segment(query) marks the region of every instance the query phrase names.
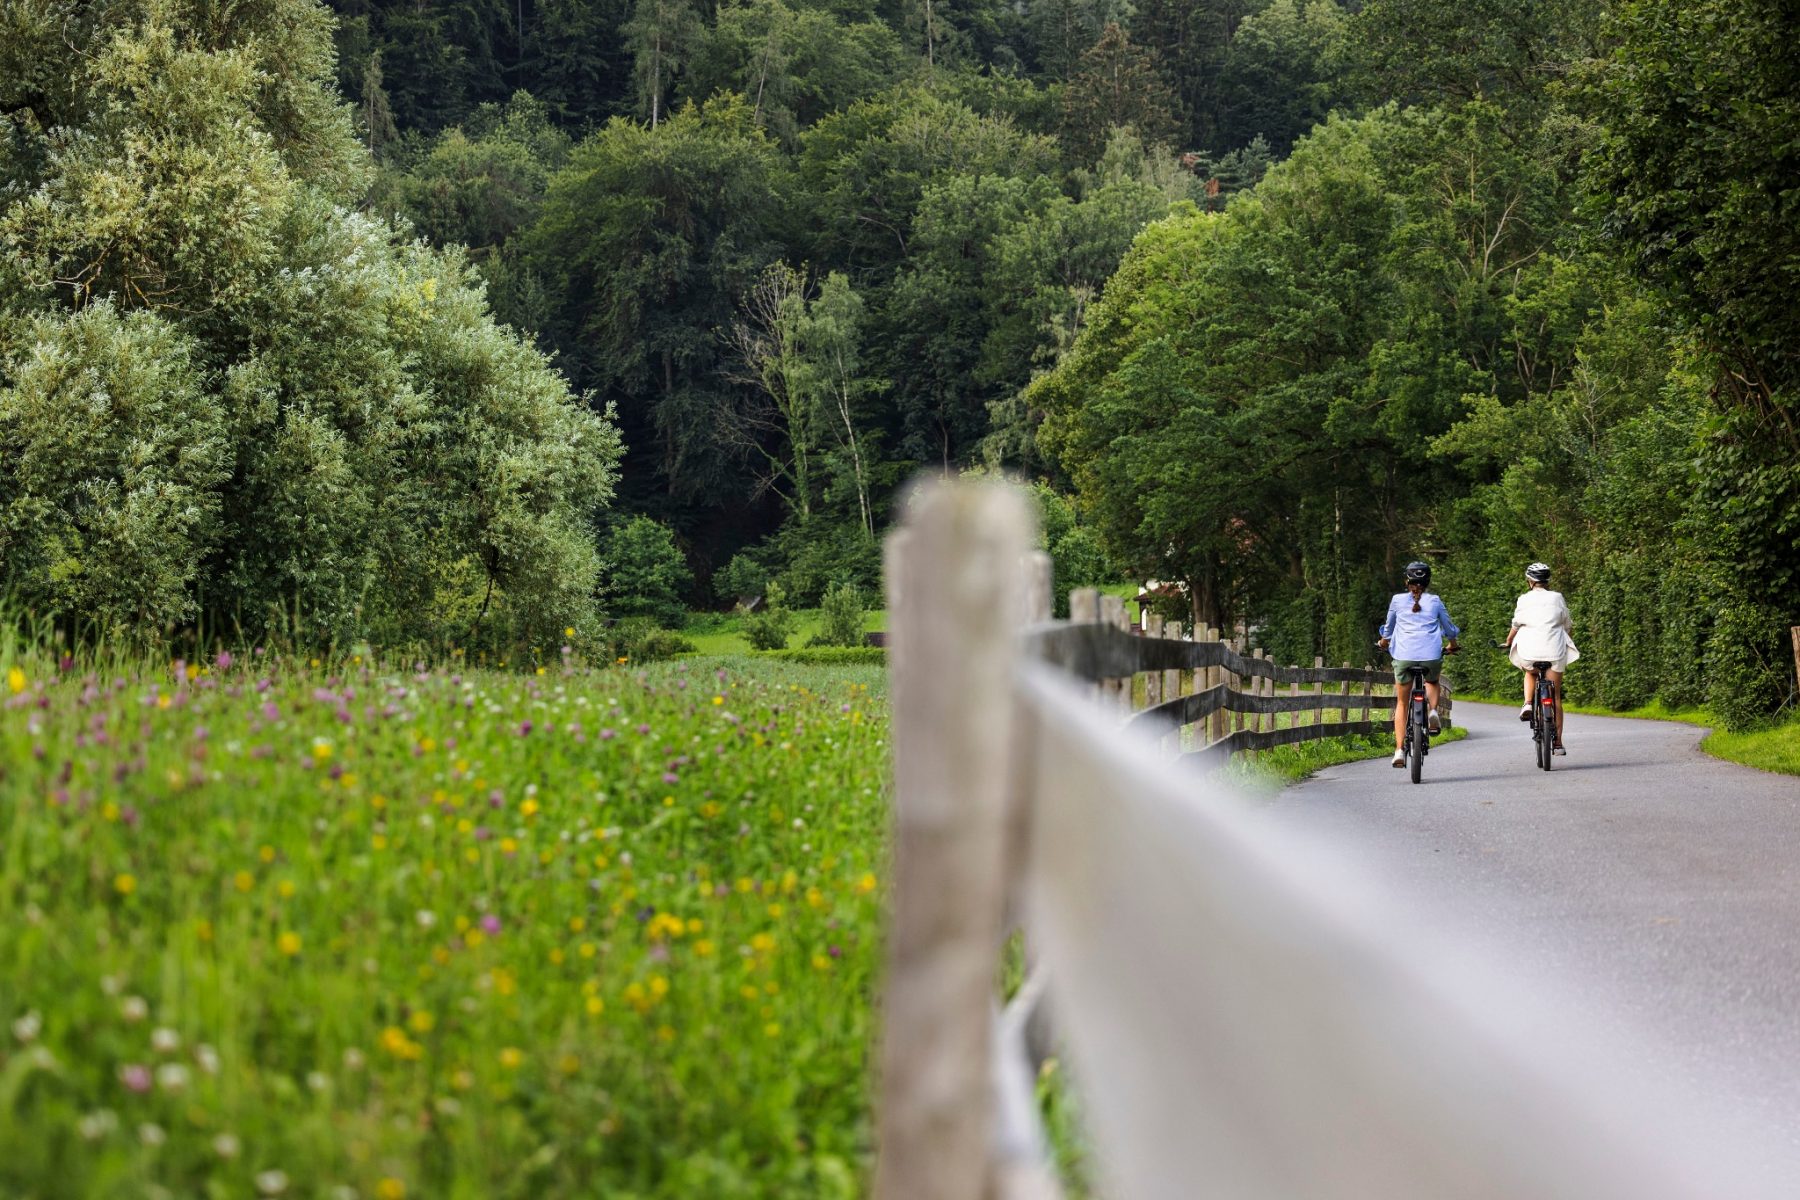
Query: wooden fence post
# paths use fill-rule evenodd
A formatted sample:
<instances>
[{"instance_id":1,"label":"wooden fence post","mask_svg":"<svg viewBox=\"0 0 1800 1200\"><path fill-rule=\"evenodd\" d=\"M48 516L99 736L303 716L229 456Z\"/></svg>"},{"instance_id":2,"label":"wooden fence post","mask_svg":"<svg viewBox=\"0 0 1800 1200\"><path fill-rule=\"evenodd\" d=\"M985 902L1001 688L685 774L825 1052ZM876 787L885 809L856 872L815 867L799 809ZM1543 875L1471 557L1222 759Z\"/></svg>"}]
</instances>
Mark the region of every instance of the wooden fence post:
<instances>
[{"instance_id":1,"label":"wooden fence post","mask_svg":"<svg viewBox=\"0 0 1800 1200\"><path fill-rule=\"evenodd\" d=\"M1179 698L1184 694L1183 681L1183 670L1177 669L1163 671L1162 683L1163 697L1165 701ZM1164 627L1163 636L1168 640L1185 641L1183 624L1176 622L1169 622Z\"/></svg>"},{"instance_id":2,"label":"wooden fence post","mask_svg":"<svg viewBox=\"0 0 1800 1200\"><path fill-rule=\"evenodd\" d=\"M1110 698L1112 706L1128 714L1132 706L1132 692L1133 676L1127 675L1122 678L1114 678L1103 682L1102 698ZM1099 599L1099 617L1101 623L1122 631L1128 627L1123 598L1115 595L1102 594Z\"/></svg>"},{"instance_id":3,"label":"wooden fence post","mask_svg":"<svg viewBox=\"0 0 1800 1200\"><path fill-rule=\"evenodd\" d=\"M1234 712L1228 721L1228 731L1235 732L1244 729L1248 714L1240 712ZM1240 630L1233 638L1230 644L1233 654L1242 659L1245 646L1245 637ZM1229 672L1227 686L1231 691L1243 692L1243 679L1235 672Z\"/></svg>"},{"instance_id":4,"label":"wooden fence post","mask_svg":"<svg viewBox=\"0 0 1800 1200\"><path fill-rule=\"evenodd\" d=\"M1054 597L1053 565L1050 555L1043 551L1034 550L1025 555L1025 594L1023 619L1026 624L1038 624L1052 620L1053 615Z\"/></svg>"},{"instance_id":5,"label":"wooden fence post","mask_svg":"<svg viewBox=\"0 0 1800 1200\"><path fill-rule=\"evenodd\" d=\"M1069 603L1071 624L1096 624L1099 619L1099 592L1093 588L1077 588L1071 590ZM1091 685L1093 695L1101 699L1107 694L1105 682L1101 681Z\"/></svg>"},{"instance_id":6,"label":"wooden fence post","mask_svg":"<svg viewBox=\"0 0 1800 1200\"><path fill-rule=\"evenodd\" d=\"M1153 707L1164 700L1161 673L1152 671L1145 675L1145 708ZM1161 639L1164 634L1164 620L1161 615L1154 612L1148 612L1144 619L1144 633L1149 638Z\"/></svg>"},{"instance_id":7,"label":"wooden fence post","mask_svg":"<svg viewBox=\"0 0 1800 1200\"><path fill-rule=\"evenodd\" d=\"M1250 713L1251 729L1256 732L1265 732L1271 715L1261 712ZM1254 675L1250 677L1249 691L1252 696L1260 699L1268 682L1266 677ZM1259 647L1254 653L1254 659L1260 662L1267 662L1267 651ZM1260 754L1260 750L1252 753Z\"/></svg>"},{"instance_id":8,"label":"wooden fence post","mask_svg":"<svg viewBox=\"0 0 1800 1200\"><path fill-rule=\"evenodd\" d=\"M1339 693L1341 698L1340 711L1340 721L1346 725L1350 723L1350 698L1351 684L1347 679L1340 684ZM1346 671L1350 670L1351 665L1347 660L1341 663L1342 669Z\"/></svg>"},{"instance_id":9,"label":"wooden fence post","mask_svg":"<svg viewBox=\"0 0 1800 1200\"><path fill-rule=\"evenodd\" d=\"M1208 743L1215 742L1226 736L1228 731L1227 725L1228 715L1222 707L1214 710L1209 719L1209 730ZM1224 672L1222 666L1207 667L1206 684L1208 689L1219 687L1224 683ZM1223 648L1224 643L1221 630L1208 626L1206 632L1206 640Z\"/></svg>"},{"instance_id":10,"label":"wooden fence post","mask_svg":"<svg viewBox=\"0 0 1800 1200\"><path fill-rule=\"evenodd\" d=\"M1317 699L1313 715L1313 725L1324 724L1324 705L1325 683L1320 680L1314 683L1314 692ZM1322 656L1314 656L1313 664L1314 670L1323 670L1324 660Z\"/></svg>"},{"instance_id":11,"label":"wooden fence post","mask_svg":"<svg viewBox=\"0 0 1800 1200\"><path fill-rule=\"evenodd\" d=\"M888 600L894 636L890 653L895 789L895 827L880 1068L874 1196L879 1200L981 1200L991 1194L994 1097L992 1046L995 964L1002 939L1007 889L1005 833L1014 711L1015 622L1032 524L1029 508L1016 492L996 487L945 485L927 490L902 536L888 542Z\"/></svg>"},{"instance_id":12,"label":"wooden fence post","mask_svg":"<svg viewBox=\"0 0 1800 1200\"><path fill-rule=\"evenodd\" d=\"M1800 690L1800 625L1792 626L1790 631L1793 646L1796 677L1796 687Z\"/></svg>"},{"instance_id":13,"label":"wooden fence post","mask_svg":"<svg viewBox=\"0 0 1800 1200\"><path fill-rule=\"evenodd\" d=\"M1372 702L1374 691L1374 686L1372 678L1366 678L1363 687L1363 703L1364 721L1373 724L1374 720ZM1372 664L1365 663L1364 670L1372 675L1374 669Z\"/></svg>"}]
</instances>

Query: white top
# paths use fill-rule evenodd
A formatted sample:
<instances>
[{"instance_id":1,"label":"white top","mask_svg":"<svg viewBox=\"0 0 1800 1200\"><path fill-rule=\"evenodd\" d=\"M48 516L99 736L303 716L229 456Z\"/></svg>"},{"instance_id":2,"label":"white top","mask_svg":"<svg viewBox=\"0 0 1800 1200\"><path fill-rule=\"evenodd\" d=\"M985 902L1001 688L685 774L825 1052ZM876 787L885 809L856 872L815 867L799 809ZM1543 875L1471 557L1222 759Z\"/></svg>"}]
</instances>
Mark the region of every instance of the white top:
<instances>
[{"instance_id":1,"label":"white top","mask_svg":"<svg viewBox=\"0 0 1800 1200\"><path fill-rule=\"evenodd\" d=\"M1515 666L1525 669L1534 661L1558 662L1564 659L1572 663L1580 657L1571 636L1571 620L1568 607L1562 593L1544 588L1534 588L1519 596L1511 622L1518 629L1508 656Z\"/></svg>"}]
</instances>

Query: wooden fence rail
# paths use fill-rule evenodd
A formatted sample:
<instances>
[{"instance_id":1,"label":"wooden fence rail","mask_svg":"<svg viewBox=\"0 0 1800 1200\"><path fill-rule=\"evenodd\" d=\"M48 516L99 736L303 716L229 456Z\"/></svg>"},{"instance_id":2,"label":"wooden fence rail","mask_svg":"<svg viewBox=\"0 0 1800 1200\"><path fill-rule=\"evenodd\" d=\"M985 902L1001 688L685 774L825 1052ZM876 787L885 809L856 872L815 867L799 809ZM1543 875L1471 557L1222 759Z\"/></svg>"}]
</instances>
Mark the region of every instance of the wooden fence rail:
<instances>
[{"instance_id":1,"label":"wooden fence rail","mask_svg":"<svg viewBox=\"0 0 1800 1200\"><path fill-rule=\"evenodd\" d=\"M1388 727L1393 695L1392 676L1373 668L1281 666L1257 653L1245 655L1242 634L1229 644L1207 629L1195 638L1183 637L1181 627L1150 615L1144 635L1121 628L1122 612L1096 618L1103 601L1089 588L1072 593L1070 622L1041 621L1024 632L1018 652L1052 666L1068 677L1097 685L1105 696L1131 711L1130 724L1163 736L1200 725L1182 756L1203 766L1220 766L1237 752L1265 750L1319 739L1371 733ZM1228 713L1257 719L1231 730L1210 718ZM1282 728L1272 717L1314 713L1311 723L1296 720ZM1450 715L1449 686L1445 680L1440 710ZM1278 684L1288 685L1288 695L1274 694ZM1336 712L1338 720L1325 722L1326 712ZM1144 703L1139 709L1132 700L1141 693Z\"/></svg>"},{"instance_id":2,"label":"wooden fence rail","mask_svg":"<svg viewBox=\"0 0 1800 1200\"><path fill-rule=\"evenodd\" d=\"M1379 888L1313 842L1237 802L1219 776L1176 761L1167 744L1179 728L1213 756L1372 723L1381 677L1369 670L1281 667L1218 638L1129 635L1117 602L1077 592L1070 624L1048 624L1048 563L1031 552L1030 505L1008 487L940 484L921 497L887 548L896 822L878 1089L875 1200L1054 1200L1062 1194L1037 1121L1032 1026L1046 1004L1095 1154L1098 1194L1117 1200L1754 1200L1793 1195L1791 1179L1772 1186L1756 1170L1770 1155L1689 1102L1667 1103L1606 1027L1546 998L1546 981L1518 982L1379 903ZM1023 934L1028 976L1004 1008L994 990L1003 944L1014 931ZM1273 729L1275 714L1318 715L1308 726ZM1361 709L1362 721L1321 721Z\"/></svg>"}]
</instances>

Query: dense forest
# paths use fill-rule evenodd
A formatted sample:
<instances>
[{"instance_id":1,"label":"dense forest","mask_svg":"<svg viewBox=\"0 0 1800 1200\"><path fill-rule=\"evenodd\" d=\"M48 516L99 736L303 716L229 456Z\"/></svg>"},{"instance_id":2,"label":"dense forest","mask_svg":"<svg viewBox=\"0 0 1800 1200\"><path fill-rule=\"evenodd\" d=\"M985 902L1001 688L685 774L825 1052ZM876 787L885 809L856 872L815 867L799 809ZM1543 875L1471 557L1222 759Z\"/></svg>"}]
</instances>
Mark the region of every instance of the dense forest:
<instances>
[{"instance_id":1,"label":"dense forest","mask_svg":"<svg viewBox=\"0 0 1800 1200\"><path fill-rule=\"evenodd\" d=\"M0 58L0 589L97 626L211 627L470 644L559 636L649 606L725 604L775 581L804 602L839 582L877 585L879 540L906 479L921 469L1012 471L1034 481L1062 586L1128 576L1181 581L1183 620L1245 623L1282 659L1362 659L1400 563L1425 556L1474 645L1500 635L1525 562L1546 559L1574 605L1585 660L1571 687L1610 705L1707 698L1734 725L1792 702L1784 630L1800 616L1800 63L1800 18L1778 0L1028 0L332 0L34 0L14 13ZM1462 676L1477 686L1512 686L1496 655L1469 654Z\"/></svg>"}]
</instances>

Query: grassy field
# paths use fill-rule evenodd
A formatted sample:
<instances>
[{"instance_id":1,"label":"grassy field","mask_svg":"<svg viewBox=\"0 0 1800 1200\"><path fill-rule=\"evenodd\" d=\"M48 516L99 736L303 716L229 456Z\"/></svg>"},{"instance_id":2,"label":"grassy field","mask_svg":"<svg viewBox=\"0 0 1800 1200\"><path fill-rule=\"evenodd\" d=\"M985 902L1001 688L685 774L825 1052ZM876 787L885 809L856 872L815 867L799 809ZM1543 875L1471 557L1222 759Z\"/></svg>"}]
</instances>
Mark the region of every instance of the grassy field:
<instances>
[{"instance_id":1,"label":"grassy field","mask_svg":"<svg viewBox=\"0 0 1800 1200\"><path fill-rule=\"evenodd\" d=\"M679 634L695 645L700 655L734 655L750 653L752 648L742 631L742 616L735 613L691 613ZM819 609L799 609L794 611L799 619L796 633L789 638L790 647L802 647L822 629L822 617ZM886 629L886 614L884 610L871 610L864 613L863 627L867 632Z\"/></svg>"},{"instance_id":2,"label":"grassy field","mask_svg":"<svg viewBox=\"0 0 1800 1200\"><path fill-rule=\"evenodd\" d=\"M0 653L0 1079L0 1195L11 1197L267 1196L348 1197L848 1197L861 1192L869 1145L867 1062L885 839L885 716L881 671L725 660L591 671L571 664L533 676L270 659L68 667Z\"/></svg>"},{"instance_id":3,"label":"grassy field","mask_svg":"<svg viewBox=\"0 0 1800 1200\"><path fill-rule=\"evenodd\" d=\"M1800 715L1790 715L1785 719L1756 730L1736 733L1713 729L1701 741L1702 750L1719 758L1771 772L1800 775ZM1659 699L1634 709L1619 711L1591 705L1569 704L1566 710L1572 713L1670 721L1708 727L1716 725L1715 717L1703 707L1670 708ZM1470 695L1458 699L1518 706L1522 697L1512 696Z\"/></svg>"}]
</instances>

